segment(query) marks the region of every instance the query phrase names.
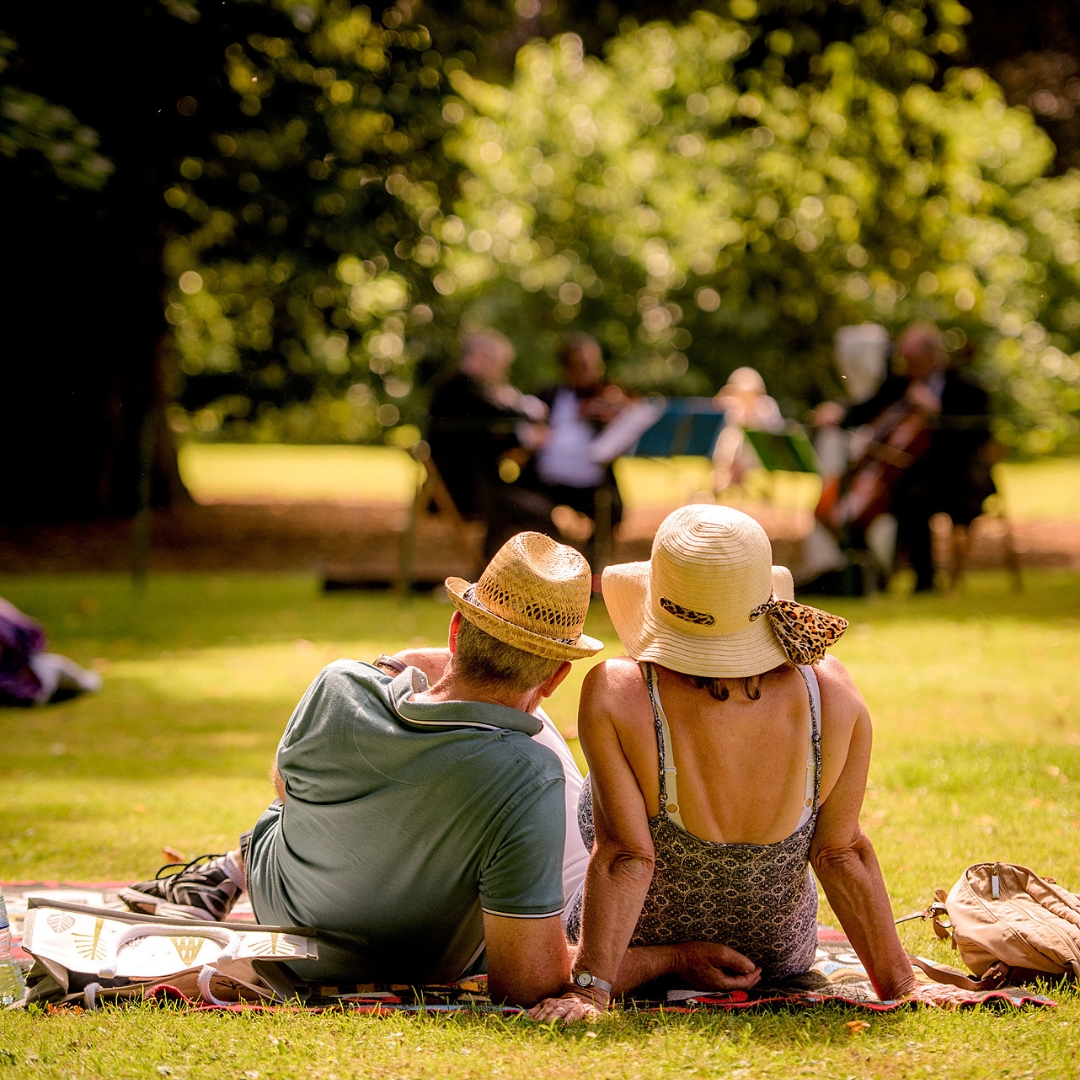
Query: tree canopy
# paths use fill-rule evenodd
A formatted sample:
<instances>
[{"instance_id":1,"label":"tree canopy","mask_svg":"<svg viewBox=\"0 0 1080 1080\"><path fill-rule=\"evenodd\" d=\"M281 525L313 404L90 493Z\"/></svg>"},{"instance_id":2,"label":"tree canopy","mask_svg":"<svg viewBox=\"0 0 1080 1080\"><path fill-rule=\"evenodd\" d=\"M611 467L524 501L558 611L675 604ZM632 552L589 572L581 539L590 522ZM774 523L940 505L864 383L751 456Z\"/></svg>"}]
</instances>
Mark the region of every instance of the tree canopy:
<instances>
[{"instance_id":1,"label":"tree canopy","mask_svg":"<svg viewBox=\"0 0 1080 1080\"><path fill-rule=\"evenodd\" d=\"M4 212L9 258L23 270L3 300L17 363L5 375L5 440L42 447L7 507L128 512L151 457L159 502L178 492L169 432L199 437L350 441L415 438L433 376L453 360L459 330L490 323L508 331L520 350L515 379L527 388L550 377L557 336L573 328L601 338L616 377L641 389L712 393L737 364L756 364L791 416L837 391L830 354L836 327L872 318L895 330L916 317L939 322L956 348L969 344L995 400L1000 437L1024 454L1080 445L1079 172L1071 172L1071 15L1055 0L1031 24L1060 27L1056 50L1031 53L1037 38L995 30L999 0L973 0L976 22L956 0L609 0L584 10L557 0L399 0L362 6L343 0L169 0L159 5L68 6L61 21L32 5L6 13L0 45L0 165L11 197Z\"/></svg>"},{"instance_id":2,"label":"tree canopy","mask_svg":"<svg viewBox=\"0 0 1080 1080\"><path fill-rule=\"evenodd\" d=\"M425 382L451 352L456 328L492 323L509 332L520 348L519 381L529 386L548 376L557 333L571 328L595 331L609 353L616 377L637 388L710 394L742 362L756 365L791 415L838 391L830 353L836 327L872 318L896 329L917 318L940 323L954 346L977 345L981 374L996 394L1001 438L1025 452L1044 452L1077 439L1080 378L1072 297L1080 255L1072 175L1047 178L1055 148L1026 110L1007 106L1002 89L980 70L947 65L961 47L966 11L955 3L760 4L735 0L722 13L691 11L683 21L629 22L593 57L575 32L525 44L506 84L481 78L455 55L443 57L420 13L390 7L380 25L363 9L331 4L227 48L229 81L249 122L214 135L217 156L185 160L167 198L198 224L169 250L177 281L169 307L187 384L176 426L265 438L370 439L423 416Z\"/></svg>"}]
</instances>

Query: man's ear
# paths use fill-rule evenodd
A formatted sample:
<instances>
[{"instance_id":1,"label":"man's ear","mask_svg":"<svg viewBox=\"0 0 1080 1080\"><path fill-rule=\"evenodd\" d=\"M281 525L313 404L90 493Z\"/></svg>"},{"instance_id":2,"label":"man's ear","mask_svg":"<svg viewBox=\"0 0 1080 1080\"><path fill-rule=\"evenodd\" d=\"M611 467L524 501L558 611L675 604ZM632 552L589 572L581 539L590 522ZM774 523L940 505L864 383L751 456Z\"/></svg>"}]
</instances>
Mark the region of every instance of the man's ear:
<instances>
[{"instance_id":1,"label":"man's ear","mask_svg":"<svg viewBox=\"0 0 1080 1080\"><path fill-rule=\"evenodd\" d=\"M546 680L541 684L540 689L542 698L547 698L554 692L567 676L570 673L572 665L570 661L563 661L559 668Z\"/></svg>"},{"instance_id":2,"label":"man's ear","mask_svg":"<svg viewBox=\"0 0 1080 1080\"><path fill-rule=\"evenodd\" d=\"M452 655L456 652L457 642L459 632L463 617L460 611L455 610L449 625L448 640L448 646L449 650Z\"/></svg>"}]
</instances>

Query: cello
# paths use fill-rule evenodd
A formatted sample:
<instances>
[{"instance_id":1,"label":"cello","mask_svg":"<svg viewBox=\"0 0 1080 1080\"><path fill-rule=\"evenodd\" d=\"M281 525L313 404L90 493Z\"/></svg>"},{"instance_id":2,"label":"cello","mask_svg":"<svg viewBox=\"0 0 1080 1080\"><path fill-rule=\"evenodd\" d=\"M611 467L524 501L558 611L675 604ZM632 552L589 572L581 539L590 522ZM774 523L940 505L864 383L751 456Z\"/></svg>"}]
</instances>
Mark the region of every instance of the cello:
<instances>
[{"instance_id":1,"label":"cello","mask_svg":"<svg viewBox=\"0 0 1080 1080\"><path fill-rule=\"evenodd\" d=\"M885 408L869 426L869 440L860 456L848 470L842 480L826 486L815 511L816 518L840 537L861 536L873 520L890 509L893 490L902 474L929 450L933 435L932 414L911 400L906 392L904 397Z\"/></svg>"}]
</instances>

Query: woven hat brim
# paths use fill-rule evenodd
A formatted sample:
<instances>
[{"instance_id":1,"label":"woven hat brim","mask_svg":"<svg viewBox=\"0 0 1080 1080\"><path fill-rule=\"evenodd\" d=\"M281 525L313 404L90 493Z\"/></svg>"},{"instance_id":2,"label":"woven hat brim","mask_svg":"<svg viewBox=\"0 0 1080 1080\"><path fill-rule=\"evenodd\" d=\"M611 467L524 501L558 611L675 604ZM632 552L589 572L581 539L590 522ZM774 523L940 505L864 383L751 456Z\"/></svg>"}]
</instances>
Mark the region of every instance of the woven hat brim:
<instances>
[{"instance_id":1,"label":"woven hat brim","mask_svg":"<svg viewBox=\"0 0 1080 1080\"><path fill-rule=\"evenodd\" d=\"M592 656L604 649L604 643L583 633L573 643L566 643L533 632L508 621L465 598L465 593L473 584L464 579L453 577L445 580L445 586L455 608L467 619L479 628L498 640L532 654L554 660L576 660Z\"/></svg>"},{"instance_id":2,"label":"woven hat brim","mask_svg":"<svg viewBox=\"0 0 1080 1080\"><path fill-rule=\"evenodd\" d=\"M712 636L684 633L658 621L649 598L649 561L612 565L604 570L602 582L604 599L613 625L627 653L636 660L655 662L678 672L706 677L745 677L765 673L789 660L765 617L756 620L744 631Z\"/></svg>"}]
</instances>

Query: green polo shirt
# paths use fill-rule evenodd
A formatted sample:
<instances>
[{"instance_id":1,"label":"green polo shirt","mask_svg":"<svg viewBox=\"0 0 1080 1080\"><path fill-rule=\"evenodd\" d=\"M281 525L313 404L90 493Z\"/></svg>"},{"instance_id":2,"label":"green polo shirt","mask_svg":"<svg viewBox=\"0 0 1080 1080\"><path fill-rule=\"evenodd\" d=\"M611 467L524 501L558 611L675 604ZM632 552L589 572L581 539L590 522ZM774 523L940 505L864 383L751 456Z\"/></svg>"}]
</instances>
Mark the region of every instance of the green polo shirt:
<instances>
[{"instance_id":1,"label":"green polo shirt","mask_svg":"<svg viewBox=\"0 0 1080 1080\"><path fill-rule=\"evenodd\" d=\"M292 965L301 977L326 981L426 983L455 979L477 959L483 947L482 912L517 918L544 918L559 914L563 906L561 874L565 826L562 767L554 754L530 738L542 728L536 717L501 705L474 702L416 703L408 699L428 685L421 671L411 668L392 679L370 665L341 659L322 669L294 711L278 748L277 765L286 786L286 800L264 812L253 832L246 865L249 891L259 922L317 927L319 960Z\"/></svg>"}]
</instances>

